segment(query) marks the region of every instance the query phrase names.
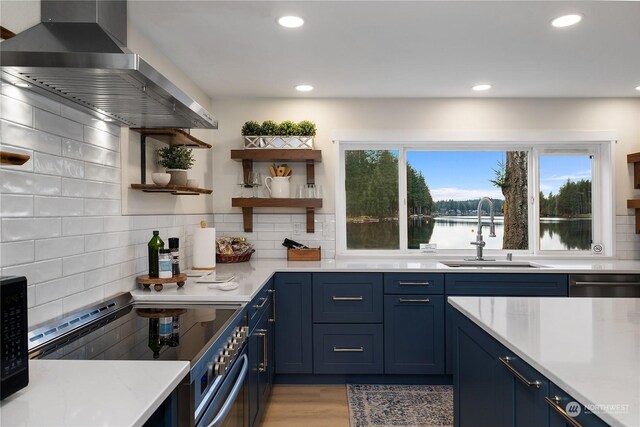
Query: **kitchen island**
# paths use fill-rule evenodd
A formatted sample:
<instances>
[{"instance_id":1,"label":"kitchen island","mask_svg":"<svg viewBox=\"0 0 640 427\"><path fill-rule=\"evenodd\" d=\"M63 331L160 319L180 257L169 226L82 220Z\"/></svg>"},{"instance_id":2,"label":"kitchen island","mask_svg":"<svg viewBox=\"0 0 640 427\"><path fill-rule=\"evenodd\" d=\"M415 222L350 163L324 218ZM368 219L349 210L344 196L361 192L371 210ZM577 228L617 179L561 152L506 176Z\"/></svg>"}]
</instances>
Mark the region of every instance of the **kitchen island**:
<instances>
[{"instance_id":1,"label":"kitchen island","mask_svg":"<svg viewBox=\"0 0 640 427\"><path fill-rule=\"evenodd\" d=\"M519 400L525 403L528 417L536 416L531 409L535 407L554 416L554 412L545 397L553 398L558 390L565 392L593 414L609 425L633 427L640 426L640 324L640 299L558 298L449 297L448 302L463 315L456 320L456 345L461 351L456 352L457 366L454 372L454 384L456 388L456 413L459 425L464 427L477 409L490 413L491 409L478 404L483 398L480 394L490 391L500 394L500 376L515 378L508 365L522 373L527 382ZM477 377L470 378L470 372L480 372L492 380L491 385ZM516 400L508 397L499 402L500 410ZM493 358L491 341L497 341L495 348L500 348ZM549 394L536 397L531 393L545 393L545 386ZM559 408L568 411L570 400ZM549 419L543 411L539 419ZM514 354L511 358L503 357L508 353ZM510 392L514 391L514 386L508 385ZM585 426L602 424L581 423ZM515 381L516 387L524 381Z\"/></svg>"}]
</instances>

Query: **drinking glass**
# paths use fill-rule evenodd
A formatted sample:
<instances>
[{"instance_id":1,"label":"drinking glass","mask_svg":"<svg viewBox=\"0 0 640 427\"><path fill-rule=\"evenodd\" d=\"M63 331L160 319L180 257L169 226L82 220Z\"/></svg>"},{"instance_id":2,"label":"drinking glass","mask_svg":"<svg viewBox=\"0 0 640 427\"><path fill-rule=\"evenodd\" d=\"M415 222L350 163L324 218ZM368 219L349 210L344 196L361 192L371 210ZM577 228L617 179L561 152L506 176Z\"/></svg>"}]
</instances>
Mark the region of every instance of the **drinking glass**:
<instances>
[{"instance_id":1,"label":"drinking glass","mask_svg":"<svg viewBox=\"0 0 640 427\"><path fill-rule=\"evenodd\" d=\"M262 180L261 173L259 172L252 172L250 175L250 184L252 188L252 197L256 198L259 197L259 189L262 184Z\"/></svg>"},{"instance_id":2,"label":"drinking glass","mask_svg":"<svg viewBox=\"0 0 640 427\"><path fill-rule=\"evenodd\" d=\"M306 198L315 198L315 185L313 184L307 184L306 189Z\"/></svg>"}]
</instances>

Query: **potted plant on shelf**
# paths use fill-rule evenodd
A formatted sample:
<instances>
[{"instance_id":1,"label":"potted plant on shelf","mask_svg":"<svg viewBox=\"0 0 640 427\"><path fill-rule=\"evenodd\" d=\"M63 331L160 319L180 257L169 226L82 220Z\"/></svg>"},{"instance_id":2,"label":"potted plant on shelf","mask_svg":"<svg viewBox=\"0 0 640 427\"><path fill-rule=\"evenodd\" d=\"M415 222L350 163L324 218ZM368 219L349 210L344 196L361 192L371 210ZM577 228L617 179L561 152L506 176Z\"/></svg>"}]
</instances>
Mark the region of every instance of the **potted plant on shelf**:
<instances>
[{"instance_id":1,"label":"potted plant on shelf","mask_svg":"<svg viewBox=\"0 0 640 427\"><path fill-rule=\"evenodd\" d=\"M169 145L158 150L157 149L158 159L158 164L166 169L167 173L171 174L171 179L168 185L186 186L187 182L187 170L193 166L195 160L191 150L181 145Z\"/></svg>"},{"instance_id":2,"label":"potted plant on shelf","mask_svg":"<svg viewBox=\"0 0 640 427\"><path fill-rule=\"evenodd\" d=\"M255 121L246 121L242 127L242 132L245 149L266 148L274 148L313 149L313 144L316 131L316 125L312 121L304 120L298 123L288 120L284 121L279 124L271 120L266 120L261 125Z\"/></svg>"}]
</instances>

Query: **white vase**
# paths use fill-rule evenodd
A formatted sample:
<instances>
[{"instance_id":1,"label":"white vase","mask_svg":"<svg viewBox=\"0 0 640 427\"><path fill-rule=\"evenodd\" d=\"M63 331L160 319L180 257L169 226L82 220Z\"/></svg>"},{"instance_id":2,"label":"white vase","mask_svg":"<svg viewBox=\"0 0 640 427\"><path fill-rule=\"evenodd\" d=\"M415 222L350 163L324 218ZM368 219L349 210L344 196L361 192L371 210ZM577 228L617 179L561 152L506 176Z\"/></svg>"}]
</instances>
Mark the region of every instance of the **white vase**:
<instances>
[{"instance_id":1,"label":"white vase","mask_svg":"<svg viewBox=\"0 0 640 427\"><path fill-rule=\"evenodd\" d=\"M171 185L182 186L186 186L187 182L187 170L177 169L167 169L166 172L170 174L171 174L171 179L169 183Z\"/></svg>"}]
</instances>

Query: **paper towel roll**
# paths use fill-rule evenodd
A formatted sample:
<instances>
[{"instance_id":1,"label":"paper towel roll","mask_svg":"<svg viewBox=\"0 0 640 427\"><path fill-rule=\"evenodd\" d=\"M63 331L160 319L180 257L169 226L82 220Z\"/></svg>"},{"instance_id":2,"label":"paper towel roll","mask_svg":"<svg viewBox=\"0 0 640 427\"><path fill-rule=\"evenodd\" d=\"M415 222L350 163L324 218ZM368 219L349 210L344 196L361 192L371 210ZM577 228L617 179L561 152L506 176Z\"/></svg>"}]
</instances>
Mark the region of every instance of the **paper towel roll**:
<instances>
[{"instance_id":1,"label":"paper towel roll","mask_svg":"<svg viewBox=\"0 0 640 427\"><path fill-rule=\"evenodd\" d=\"M193 269L204 269L213 270L216 266L216 237L215 228L201 228L199 227L194 229L193 242Z\"/></svg>"}]
</instances>

